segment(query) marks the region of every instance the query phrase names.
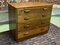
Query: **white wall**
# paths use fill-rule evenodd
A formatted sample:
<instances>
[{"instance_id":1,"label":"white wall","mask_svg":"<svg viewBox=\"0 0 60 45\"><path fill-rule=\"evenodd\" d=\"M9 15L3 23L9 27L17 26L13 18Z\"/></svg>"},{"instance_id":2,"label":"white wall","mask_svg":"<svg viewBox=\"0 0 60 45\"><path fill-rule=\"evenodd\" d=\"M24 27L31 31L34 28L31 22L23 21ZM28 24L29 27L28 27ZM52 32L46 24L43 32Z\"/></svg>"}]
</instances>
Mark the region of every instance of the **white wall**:
<instances>
[{"instance_id":1,"label":"white wall","mask_svg":"<svg viewBox=\"0 0 60 45\"><path fill-rule=\"evenodd\" d=\"M54 4L53 6L52 15L56 15L60 14L60 5Z\"/></svg>"},{"instance_id":2,"label":"white wall","mask_svg":"<svg viewBox=\"0 0 60 45\"><path fill-rule=\"evenodd\" d=\"M3 22L5 22L9 20L8 15L8 13L0 13L0 23Z\"/></svg>"}]
</instances>

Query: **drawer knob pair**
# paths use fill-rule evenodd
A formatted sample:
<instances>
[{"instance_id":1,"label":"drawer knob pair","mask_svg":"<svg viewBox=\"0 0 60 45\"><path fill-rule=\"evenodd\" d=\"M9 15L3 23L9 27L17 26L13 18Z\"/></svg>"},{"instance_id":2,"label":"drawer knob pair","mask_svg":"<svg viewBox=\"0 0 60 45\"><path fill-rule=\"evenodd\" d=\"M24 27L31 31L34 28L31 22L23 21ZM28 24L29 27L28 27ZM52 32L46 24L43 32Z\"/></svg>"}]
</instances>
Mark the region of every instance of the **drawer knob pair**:
<instances>
[{"instance_id":1,"label":"drawer knob pair","mask_svg":"<svg viewBox=\"0 0 60 45\"><path fill-rule=\"evenodd\" d=\"M29 10L24 10L25 13L29 13L31 11Z\"/></svg>"}]
</instances>

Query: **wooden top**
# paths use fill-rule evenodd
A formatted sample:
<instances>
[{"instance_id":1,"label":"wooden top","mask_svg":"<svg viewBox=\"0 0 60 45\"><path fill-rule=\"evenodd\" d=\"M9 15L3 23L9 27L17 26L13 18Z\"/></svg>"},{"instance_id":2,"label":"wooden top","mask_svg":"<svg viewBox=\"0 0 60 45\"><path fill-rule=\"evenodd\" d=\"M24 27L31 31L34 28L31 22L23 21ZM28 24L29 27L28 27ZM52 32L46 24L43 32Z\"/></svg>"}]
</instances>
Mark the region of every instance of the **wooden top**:
<instances>
[{"instance_id":1,"label":"wooden top","mask_svg":"<svg viewBox=\"0 0 60 45\"><path fill-rule=\"evenodd\" d=\"M10 5L16 8L18 8L29 7L40 6L51 5L50 3L42 2L26 2L22 3L7 3Z\"/></svg>"}]
</instances>

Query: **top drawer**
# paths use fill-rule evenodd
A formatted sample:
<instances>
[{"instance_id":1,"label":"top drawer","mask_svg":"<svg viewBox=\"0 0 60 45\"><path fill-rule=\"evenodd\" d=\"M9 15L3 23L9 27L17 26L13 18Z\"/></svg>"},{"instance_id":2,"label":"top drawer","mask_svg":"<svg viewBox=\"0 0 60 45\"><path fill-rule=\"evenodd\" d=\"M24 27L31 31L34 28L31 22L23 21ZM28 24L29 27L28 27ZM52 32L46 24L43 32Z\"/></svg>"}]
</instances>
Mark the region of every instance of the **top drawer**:
<instances>
[{"instance_id":1,"label":"top drawer","mask_svg":"<svg viewBox=\"0 0 60 45\"><path fill-rule=\"evenodd\" d=\"M51 6L41 6L39 7L29 7L18 9L17 10L17 14L20 15L26 14L26 15L30 14L34 14L38 13L36 14L46 13L51 11Z\"/></svg>"},{"instance_id":2,"label":"top drawer","mask_svg":"<svg viewBox=\"0 0 60 45\"><path fill-rule=\"evenodd\" d=\"M25 15L30 14L34 14L32 13L36 14L34 13L40 13L42 9L40 8L42 7L27 7L29 8L25 7L27 8L17 9L17 14L20 15L27 14Z\"/></svg>"}]
</instances>

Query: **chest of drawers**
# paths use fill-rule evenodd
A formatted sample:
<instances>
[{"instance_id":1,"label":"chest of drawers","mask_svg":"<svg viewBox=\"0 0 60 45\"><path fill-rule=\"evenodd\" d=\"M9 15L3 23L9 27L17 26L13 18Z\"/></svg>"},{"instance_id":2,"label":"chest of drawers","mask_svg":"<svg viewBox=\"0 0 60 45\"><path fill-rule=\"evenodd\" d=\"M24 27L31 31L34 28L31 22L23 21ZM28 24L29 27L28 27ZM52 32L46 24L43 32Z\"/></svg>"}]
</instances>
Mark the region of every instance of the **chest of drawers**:
<instances>
[{"instance_id":1,"label":"chest of drawers","mask_svg":"<svg viewBox=\"0 0 60 45\"><path fill-rule=\"evenodd\" d=\"M24 3L8 3L8 7L9 17L9 24L10 30L17 41L18 40L23 40L34 36L40 34L45 34L43 33L48 32L49 28L50 21L52 8L52 5L48 3L42 2L28 2Z\"/></svg>"}]
</instances>

